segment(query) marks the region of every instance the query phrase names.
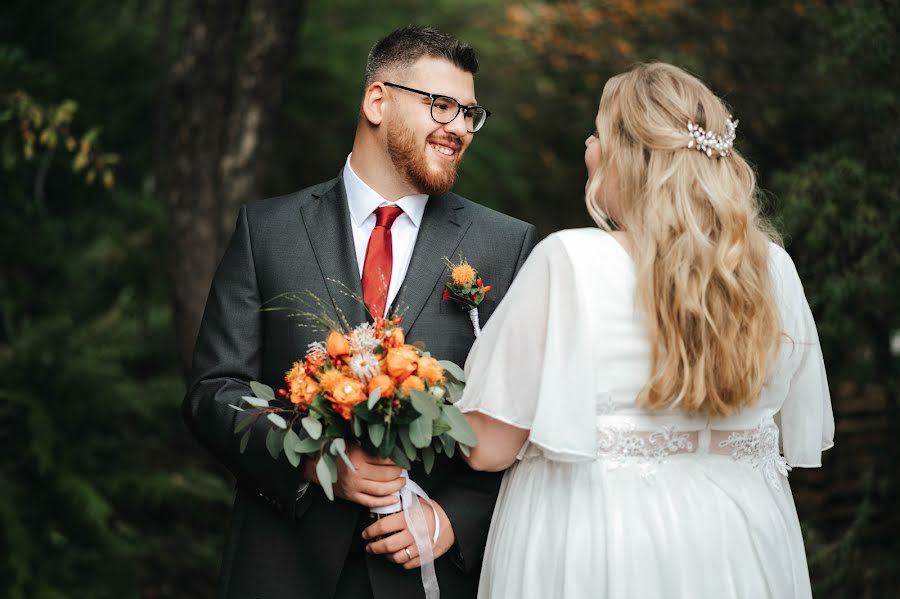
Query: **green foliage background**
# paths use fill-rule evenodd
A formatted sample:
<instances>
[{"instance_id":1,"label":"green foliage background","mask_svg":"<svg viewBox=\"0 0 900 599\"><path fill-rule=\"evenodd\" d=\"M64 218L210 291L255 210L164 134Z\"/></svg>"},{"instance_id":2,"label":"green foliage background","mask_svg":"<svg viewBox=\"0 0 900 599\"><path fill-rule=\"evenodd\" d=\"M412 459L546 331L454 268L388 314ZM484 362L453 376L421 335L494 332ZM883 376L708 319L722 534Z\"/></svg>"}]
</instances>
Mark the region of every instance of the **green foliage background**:
<instances>
[{"instance_id":1,"label":"green foliage background","mask_svg":"<svg viewBox=\"0 0 900 599\"><path fill-rule=\"evenodd\" d=\"M717 2L624 2L398 1L377 8L359 0L311 4L290 66L275 176L258 197L288 192L335 176L351 146L366 52L375 39L408 22L429 23L456 34L479 49L478 99L495 113L470 150L458 187L460 194L537 223L543 232L590 224L582 206L583 148L605 80L637 60L664 59L693 70L726 98L740 120L738 147L757 165L770 210L802 275L819 327L836 406L840 437L814 492L828 496L833 473L856 481L848 514L831 498L815 513L802 512L816 594L831 597L881 597L899 585L898 444L889 440L900 428L897 394L898 334L900 174L898 42L900 15L896 2L778 2L729 8L725 19ZM176 371L163 259L166 244L165 211L154 194L153 167L156 105L163 69L158 53L162 2L12 1L0 8L0 364L0 595L11 597L212 597L231 496L229 479L190 439L178 417L183 385ZM71 128L80 135L99 125L102 147L121 156L113 189L87 184L65 148L40 149L33 160L25 160L19 122L7 102L14 90L24 90L45 108L71 98L79 105ZM886 430L853 461L841 454L842 401L871 396ZM176 28L186 20L191 2L172 2ZM596 49L596 55L570 53L563 41ZM584 17L599 6L607 17L597 22ZM795 492L810 479L794 474ZM517 30L522 15L539 15Z\"/></svg>"}]
</instances>

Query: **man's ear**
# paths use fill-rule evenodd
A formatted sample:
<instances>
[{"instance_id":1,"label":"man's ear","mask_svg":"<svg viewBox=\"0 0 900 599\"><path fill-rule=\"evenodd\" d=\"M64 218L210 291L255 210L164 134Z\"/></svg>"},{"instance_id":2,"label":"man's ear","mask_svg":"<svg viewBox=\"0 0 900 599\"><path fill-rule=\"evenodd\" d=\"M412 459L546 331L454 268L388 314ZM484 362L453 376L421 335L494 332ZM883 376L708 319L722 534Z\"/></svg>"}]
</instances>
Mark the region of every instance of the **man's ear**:
<instances>
[{"instance_id":1,"label":"man's ear","mask_svg":"<svg viewBox=\"0 0 900 599\"><path fill-rule=\"evenodd\" d=\"M385 105L385 86L380 82L373 82L366 90L363 98L362 107L362 111L368 121L373 125L380 125L384 117Z\"/></svg>"}]
</instances>

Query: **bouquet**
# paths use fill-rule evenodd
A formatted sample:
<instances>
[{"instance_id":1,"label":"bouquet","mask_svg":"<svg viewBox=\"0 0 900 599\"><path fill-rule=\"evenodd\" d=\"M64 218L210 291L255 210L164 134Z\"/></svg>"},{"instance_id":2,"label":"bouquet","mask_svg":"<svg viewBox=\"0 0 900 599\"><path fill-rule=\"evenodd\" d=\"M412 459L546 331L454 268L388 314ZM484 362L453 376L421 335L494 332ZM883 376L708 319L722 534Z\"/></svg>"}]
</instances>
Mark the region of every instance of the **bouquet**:
<instances>
[{"instance_id":1,"label":"bouquet","mask_svg":"<svg viewBox=\"0 0 900 599\"><path fill-rule=\"evenodd\" d=\"M285 386L277 390L256 381L250 383L253 396L243 396L243 406L230 406L241 413L236 418L234 432L241 435L240 450L244 452L255 421L266 418L271 426L267 434L266 445L274 460L283 452L293 466L298 467L303 457L319 456L316 473L322 488L329 499L333 500L333 484L338 480L337 459L341 459L353 470L346 453L349 444L357 443L369 454L392 459L397 465L407 470L419 460L430 473L437 454L454 455L457 448L465 454L476 445L476 437L461 413L453 404L462 394L465 378L462 369L454 363L433 358L421 345L407 345L399 316L391 319L378 318L344 332L337 323L329 322L330 330L325 340L311 343L304 358L295 362L284 378Z\"/></svg>"}]
</instances>

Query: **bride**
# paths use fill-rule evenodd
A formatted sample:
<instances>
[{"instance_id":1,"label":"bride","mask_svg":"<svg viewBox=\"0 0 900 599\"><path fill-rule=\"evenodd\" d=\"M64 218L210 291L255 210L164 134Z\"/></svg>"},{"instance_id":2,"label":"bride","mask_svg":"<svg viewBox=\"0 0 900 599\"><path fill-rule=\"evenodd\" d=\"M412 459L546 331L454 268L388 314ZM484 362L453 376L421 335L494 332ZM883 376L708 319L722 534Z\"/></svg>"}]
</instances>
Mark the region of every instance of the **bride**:
<instances>
[{"instance_id":1,"label":"bride","mask_svg":"<svg viewBox=\"0 0 900 599\"><path fill-rule=\"evenodd\" d=\"M610 80L603 91L594 134L586 139L587 207L600 228L563 231L550 236L535 249L470 353L466 364L467 386L459 405L480 439L468 460L476 470L507 469L490 529L479 590L480 598L809 598L811 591L800 526L786 475L791 467L819 467L822 451L832 446L834 425L822 355L815 325L794 265L760 215L753 171L733 147L736 125L724 104L697 79L674 66L658 63L639 66Z\"/></svg>"}]
</instances>

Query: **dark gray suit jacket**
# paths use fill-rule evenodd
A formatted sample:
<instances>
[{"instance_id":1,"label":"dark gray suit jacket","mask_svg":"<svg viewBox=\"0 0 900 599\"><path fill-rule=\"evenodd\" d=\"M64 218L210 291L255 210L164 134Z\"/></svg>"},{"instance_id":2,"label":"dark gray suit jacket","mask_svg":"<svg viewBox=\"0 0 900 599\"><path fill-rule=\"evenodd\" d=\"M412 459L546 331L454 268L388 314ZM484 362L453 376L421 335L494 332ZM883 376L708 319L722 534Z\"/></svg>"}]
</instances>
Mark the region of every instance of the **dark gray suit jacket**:
<instances>
[{"instance_id":1,"label":"dark gray suit jacket","mask_svg":"<svg viewBox=\"0 0 900 599\"><path fill-rule=\"evenodd\" d=\"M278 312L262 312L260 306L280 293L309 290L332 308L342 310L351 326L367 320L363 306L347 296L335 281L343 283L361 297L360 281L343 181L339 178L292 194L242 206L233 236L214 277L195 350L191 379L183 405L183 417L196 438L236 476L237 488L232 521L223 564L218 596L231 599L330 598L367 508L338 499L330 502L316 484L297 502L296 495L303 476L283 458L274 461L265 448L266 421L258 422L245 453L238 452L239 437L232 433L236 412L227 407L249 393L249 380L260 380L277 389L293 361L303 357L308 344L323 335ZM535 227L468 201L452 192L429 198L405 279L393 305L401 308L408 342L422 341L433 355L463 365L475 336L466 312L441 298L447 271L442 258L464 256L493 288L479 309L483 326L536 242ZM418 466L409 475L446 510L456 536L455 548L434 563L443 595L447 597L474 597L489 524L501 475L471 471L461 459L440 456L429 476ZM419 570L406 571L380 556L365 556L373 596L397 599L423 596Z\"/></svg>"}]
</instances>

